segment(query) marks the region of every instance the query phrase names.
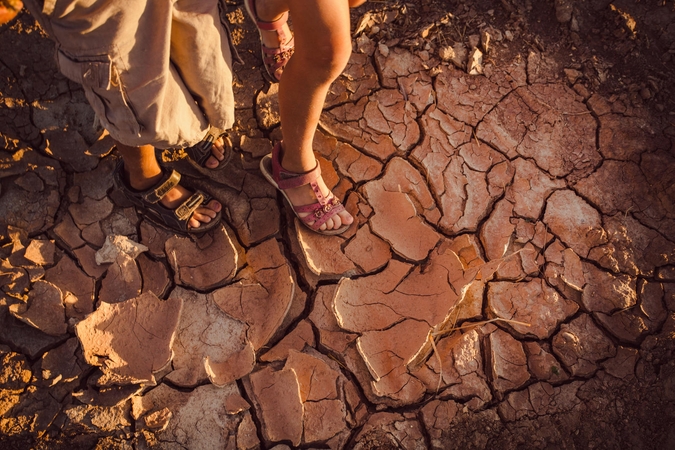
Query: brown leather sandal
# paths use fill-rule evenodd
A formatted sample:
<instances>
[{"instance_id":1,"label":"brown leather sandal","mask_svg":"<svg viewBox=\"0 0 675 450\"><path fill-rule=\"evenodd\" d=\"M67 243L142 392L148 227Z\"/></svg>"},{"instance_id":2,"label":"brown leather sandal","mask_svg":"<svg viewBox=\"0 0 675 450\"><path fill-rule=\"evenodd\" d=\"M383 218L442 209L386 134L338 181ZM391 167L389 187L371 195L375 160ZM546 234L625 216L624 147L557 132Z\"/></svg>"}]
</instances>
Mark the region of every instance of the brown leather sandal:
<instances>
[{"instance_id":1,"label":"brown leather sandal","mask_svg":"<svg viewBox=\"0 0 675 450\"><path fill-rule=\"evenodd\" d=\"M120 160L114 171L113 176L115 187L121 191L130 202L134 204L143 216L157 225L170 231L183 234L200 235L213 229L219 225L222 215L220 210L210 222L201 224L198 228L189 227L189 221L196 209L210 201L212 197L198 190L194 192L191 196L175 209L166 208L160 202L163 197L181 181L181 175L174 170L162 169L162 177L155 186L143 191L135 190L127 183L122 160Z\"/></svg>"},{"instance_id":2,"label":"brown leather sandal","mask_svg":"<svg viewBox=\"0 0 675 450\"><path fill-rule=\"evenodd\" d=\"M219 170L225 167L231 159L233 154L233 145L227 134L222 134L218 136L208 133L202 141L192 146L183 149L188 156L193 165L200 169L213 170ZM206 167L206 162L212 154L211 148L216 139L222 138L224 143L225 150L224 155L224 159L220 161L217 167L213 168Z\"/></svg>"}]
</instances>

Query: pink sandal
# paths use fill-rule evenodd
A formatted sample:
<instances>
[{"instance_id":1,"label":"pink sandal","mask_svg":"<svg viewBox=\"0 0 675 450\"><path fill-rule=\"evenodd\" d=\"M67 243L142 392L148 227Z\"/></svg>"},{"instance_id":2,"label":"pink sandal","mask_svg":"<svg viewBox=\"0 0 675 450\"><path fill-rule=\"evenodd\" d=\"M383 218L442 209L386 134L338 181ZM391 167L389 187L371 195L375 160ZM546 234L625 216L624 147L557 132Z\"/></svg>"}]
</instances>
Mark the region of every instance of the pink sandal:
<instances>
[{"instance_id":1,"label":"pink sandal","mask_svg":"<svg viewBox=\"0 0 675 450\"><path fill-rule=\"evenodd\" d=\"M256 25L260 34L262 59L267 73L270 77L270 81L275 82L280 81L284 68L294 52L294 36L288 36L283 27L287 22L289 16L288 12L284 13L280 18L272 22L263 21L258 18L255 6L255 0L245 0L246 9L249 15ZM272 48L265 46L262 42L262 31L274 31L278 34L279 48Z\"/></svg>"},{"instance_id":2,"label":"pink sandal","mask_svg":"<svg viewBox=\"0 0 675 450\"><path fill-rule=\"evenodd\" d=\"M282 148L281 143L277 143L272 152L261 159L260 168L263 174L270 183L281 192L292 207L296 216L302 223L315 232L326 235L337 235L346 231L352 224L347 224L337 229L321 230L320 228L327 220L345 210L343 204L331 194L330 198L326 198L321 192L317 182L321 175L321 171L318 160L315 168L307 172L297 173L286 171L281 165L281 156ZM313 204L301 206L294 206L284 190L310 184L318 201ZM299 213L311 213L301 218Z\"/></svg>"}]
</instances>

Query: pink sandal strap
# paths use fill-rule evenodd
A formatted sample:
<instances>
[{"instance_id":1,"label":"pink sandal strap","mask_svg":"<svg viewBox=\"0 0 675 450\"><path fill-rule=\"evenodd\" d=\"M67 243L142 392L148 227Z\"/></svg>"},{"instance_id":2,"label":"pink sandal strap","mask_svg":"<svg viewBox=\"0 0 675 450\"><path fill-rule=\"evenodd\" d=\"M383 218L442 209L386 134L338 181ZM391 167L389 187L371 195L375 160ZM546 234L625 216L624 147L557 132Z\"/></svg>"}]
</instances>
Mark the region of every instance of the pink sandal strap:
<instances>
[{"instance_id":1,"label":"pink sandal strap","mask_svg":"<svg viewBox=\"0 0 675 450\"><path fill-rule=\"evenodd\" d=\"M257 11L255 5L255 0L245 0L245 6L249 15L256 25L259 31L276 31L279 44L278 48L267 47L261 42L262 57L265 68L269 76L278 82L283 74L283 70L294 52L294 38L291 32L290 36L284 26L288 20L289 15L287 11L279 18L275 21L269 22L261 20L257 15Z\"/></svg>"},{"instance_id":2,"label":"pink sandal strap","mask_svg":"<svg viewBox=\"0 0 675 450\"><path fill-rule=\"evenodd\" d=\"M344 206L339 199L333 197L324 204L317 203L293 208L298 213L309 212L310 214L301 218L304 223L312 229L316 231L329 219L335 215L345 210Z\"/></svg>"},{"instance_id":3,"label":"pink sandal strap","mask_svg":"<svg viewBox=\"0 0 675 450\"><path fill-rule=\"evenodd\" d=\"M321 172L320 165L317 163L315 168L307 172L301 173L296 173L285 170L281 165L281 143L278 143L273 149L272 155L273 177L279 188L283 190L295 188L309 184L316 184L316 182L321 176ZM320 193L318 186L312 189L316 192L318 190L320 195Z\"/></svg>"},{"instance_id":4,"label":"pink sandal strap","mask_svg":"<svg viewBox=\"0 0 675 450\"><path fill-rule=\"evenodd\" d=\"M296 173L285 170L281 165L282 153L283 149L280 141L274 146L271 157L271 177L278 189L283 190L310 185L318 202L311 204L298 206L292 205L294 211L299 219L307 226L314 231L321 232L320 227L328 220L346 209L339 199L331 194L327 197L322 193L317 181L321 176L321 171L318 160L315 168L307 172L301 173ZM307 216L299 217L300 213L307 213Z\"/></svg>"}]
</instances>

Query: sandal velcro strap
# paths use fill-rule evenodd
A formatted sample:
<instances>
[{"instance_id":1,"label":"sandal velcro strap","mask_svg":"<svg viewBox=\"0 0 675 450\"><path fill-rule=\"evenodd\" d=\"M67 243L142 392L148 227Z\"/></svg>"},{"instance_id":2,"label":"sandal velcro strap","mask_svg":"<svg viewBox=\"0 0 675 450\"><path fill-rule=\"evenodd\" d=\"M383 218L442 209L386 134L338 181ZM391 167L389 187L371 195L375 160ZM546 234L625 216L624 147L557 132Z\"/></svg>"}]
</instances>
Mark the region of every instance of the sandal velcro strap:
<instances>
[{"instance_id":1,"label":"sandal velcro strap","mask_svg":"<svg viewBox=\"0 0 675 450\"><path fill-rule=\"evenodd\" d=\"M303 213L307 212L312 213L302 217L301 220L312 229L316 231L329 219L335 215L341 213L345 208L338 198L333 197L324 204L317 203L298 207L294 207L294 210L299 213Z\"/></svg>"},{"instance_id":2,"label":"sandal velcro strap","mask_svg":"<svg viewBox=\"0 0 675 450\"><path fill-rule=\"evenodd\" d=\"M173 170L167 177L166 174L169 172L165 172L165 175L166 179L162 181L158 186L144 195L144 200L150 203L154 204L160 201L168 192L179 184L181 177L179 173Z\"/></svg>"},{"instance_id":3,"label":"sandal velcro strap","mask_svg":"<svg viewBox=\"0 0 675 450\"><path fill-rule=\"evenodd\" d=\"M344 224L338 228L320 229L328 220L346 210L340 200L331 193L323 194L319 185L321 174L321 170L318 162L313 170L303 173L293 173L286 170L281 166L282 146L280 141L274 147L272 153L266 156L261 160L260 167L263 174L268 181L283 194L286 200L292 207L296 216L305 226L318 233L325 235L337 235L346 231L352 224ZM294 205L285 190L290 188L299 187L305 185L310 185L318 202L312 204L298 206Z\"/></svg>"},{"instance_id":4,"label":"sandal velcro strap","mask_svg":"<svg viewBox=\"0 0 675 450\"><path fill-rule=\"evenodd\" d=\"M180 220L189 220L193 213L198 207L204 203L206 199L206 195L200 191L197 191L178 207L175 209L175 213L176 217Z\"/></svg>"},{"instance_id":5,"label":"sandal velcro strap","mask_svg":"<svg viewBox=\"0 0 675 450\"><path fill-rule=\"evenodd\" d=\"M321 169L317 160L315 168L307 172L299 173L290 172L284 169L281 165L281 147L279 144L273 148L273 156L272 160L273 176L274 180L277 184L279 189L285 190L299 187L305 185L315 183L321 176Z\"/></svg>"},{"instance_id":6,"label":"sandal velcro strap","mask_svg":"<svg viewBox=\"0 0 675 450\"><path fill-rule=\"evenodd\" d=\"M171 189L177 185L181 179L180 173L174 171L162 170L162 177L155 186L145 191L134 190L125 179L123 163L121 159L113 172L113 180L116 188L120 189L127 199L136 206L141 214L150 221L173 232L198 235L205 233L219 226L222 215L219 210L209 222L201 223L197 228L192 228L189 223L193 213L200 206L210 201L213 198L198 190L193 194L176 209L165 207L160 201Z\"/></svg>"}]
</instances>

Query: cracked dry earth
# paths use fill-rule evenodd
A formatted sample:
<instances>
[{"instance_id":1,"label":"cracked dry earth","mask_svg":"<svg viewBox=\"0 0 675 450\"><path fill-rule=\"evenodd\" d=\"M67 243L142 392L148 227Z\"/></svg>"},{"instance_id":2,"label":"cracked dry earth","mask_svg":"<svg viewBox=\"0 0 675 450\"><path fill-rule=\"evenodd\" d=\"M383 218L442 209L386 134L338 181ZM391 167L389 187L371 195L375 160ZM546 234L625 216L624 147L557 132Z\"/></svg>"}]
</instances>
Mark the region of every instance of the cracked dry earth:
<instances>
[{"instance_id":1,"label":"cracked dry earth","mask_svg":"<svg viewBox=\"0 0 675 450\"><path fill-rule=\"evenodd\" d=\"M178 158L166 158L226 205L223 227L197 240L172 235L147 223L111 186L117 158L109 138L98 129L80 88L56 73L51 46L26 13L0 31L2 89L0 170L1 298L0 303L0 443L3 448L190 449L321 448L394 449L500 448L673 448L675 444L675 159L672 128L643 107L595 92L546 62L546 54L533 51L485 64L483 75L473 76L439 60L434 53L358 36L349 66L331 90L314 146L326 180L358 220L342 237L317 236L299 225L256 168L279 134L275 87L262 82L251 25L243 22L241 5L233 5L229 18L246 64L237 67L238 121L232 133L237 152L228 169L205 176Z\"/></svg>"}]
</instances>

